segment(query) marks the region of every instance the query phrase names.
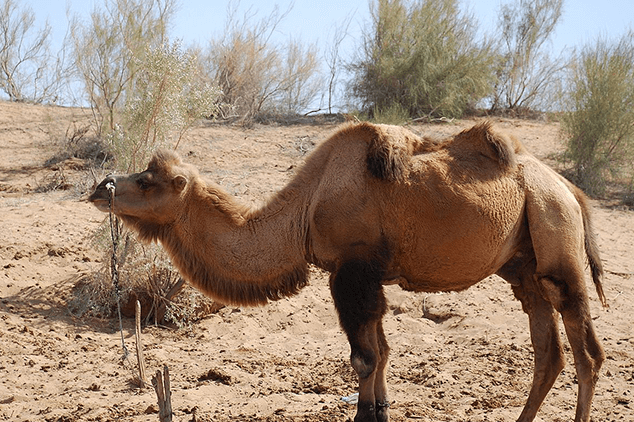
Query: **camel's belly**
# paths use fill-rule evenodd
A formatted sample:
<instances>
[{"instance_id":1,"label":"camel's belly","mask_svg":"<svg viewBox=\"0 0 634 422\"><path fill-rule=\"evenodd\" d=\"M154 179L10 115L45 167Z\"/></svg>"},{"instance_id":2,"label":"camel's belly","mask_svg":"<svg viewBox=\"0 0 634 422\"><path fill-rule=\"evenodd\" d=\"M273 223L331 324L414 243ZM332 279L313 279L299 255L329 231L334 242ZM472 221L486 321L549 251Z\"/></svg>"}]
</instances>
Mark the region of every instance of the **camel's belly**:
<instances>
[{"instance_id":1,"label":"camel's belly","mask_svg":"<svg viewBox=\"0 0 634 422\"><path fill-rule=\"evenodd\" d=\"M489 192L470 192L447 199L439 205L428 202L415 213L417 219L400 228L403 234L393 262L398 274L409 281L402 286L411 290L434 291L460 290L467 288L494 273L516 253L524 233L524 195L515 184L503 181L495 184Z\"/></svg>"},{"instance_id":2,"label":"camel's belly","mask_svg":"<svg viewBox=\"0 0 634 422\"><path fill-rule=\"evenodd\" d=\"M396 268L390 273L397 274L402 279L389 284L398 284L406 290L431 292L452 291L464 290L498 271L501 266L512 257L515 250L516 243L510 240L507 245L500 245L495 249L495 253L485 252L480 248L464 247L464 245L455 245L451 251L447 250L440 251L428 249L404 258L397 257Z\"/></svg>"}]
</instances>

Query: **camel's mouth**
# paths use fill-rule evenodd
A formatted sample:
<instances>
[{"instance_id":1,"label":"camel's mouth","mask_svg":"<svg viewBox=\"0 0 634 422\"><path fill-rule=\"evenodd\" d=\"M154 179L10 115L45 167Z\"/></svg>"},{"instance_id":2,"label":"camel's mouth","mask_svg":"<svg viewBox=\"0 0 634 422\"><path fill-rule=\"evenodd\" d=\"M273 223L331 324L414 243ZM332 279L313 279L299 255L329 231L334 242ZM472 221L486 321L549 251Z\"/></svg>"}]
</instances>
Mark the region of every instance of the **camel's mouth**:
<instances>
[{"instance_id":1,"label":"camel's mouth","mask_svg":"<svg viewBox=\"0 0 634 422\"><path fill-rule=\"evenodd\" d=\"M108 190L96 188L98 189L89 196L88 201L101 211L105 212L109 212L110 208L109 194Z\"/></svg>"},{"instance_id":2,"label":"camel's mouth","mask_svg":"<svg viewBox=\"0 0 634 422\"><path fill-rule=\"evenodd\" d=\"M95 199L89 198L89 201L94 204L96 208L103 212L108 212L110 211L110 207L109 202L107 199Z\"/></svg>"},{"instance_id":3,"label":"camel's mouth","mask_svg":"<svg viewBox=\"0 0 634 422\"><path fill-rule=\"evenodd\" d=\"M105 178L97 187L93 193L89 196L88 201L92 203L101 211L106 212L110 212L110 190L114 188L114 181L110 178Z\"/></svg>"}]
</instances>

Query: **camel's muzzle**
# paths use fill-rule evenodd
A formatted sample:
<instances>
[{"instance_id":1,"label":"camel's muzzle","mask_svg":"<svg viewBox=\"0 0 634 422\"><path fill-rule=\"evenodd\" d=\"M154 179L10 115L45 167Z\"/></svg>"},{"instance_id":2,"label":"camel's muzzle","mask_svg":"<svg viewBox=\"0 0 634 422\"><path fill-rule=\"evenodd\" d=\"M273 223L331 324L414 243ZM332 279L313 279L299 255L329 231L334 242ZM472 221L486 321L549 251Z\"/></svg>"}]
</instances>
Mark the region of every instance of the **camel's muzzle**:
<instances>
[{"instance_id":1,"label":"camel's muzzle","mask_svg":"<svg viewBox=\"0 0 634 422\"><path fill-rule=\"evenodd\" d=\"M98 185L93 193L89 196L88 201L94 204L98 208L102 211L108 212L110 204L111 192L115 189L116 183L116 179L112 176L109 175Z\"/></svg>"}]
</instances>

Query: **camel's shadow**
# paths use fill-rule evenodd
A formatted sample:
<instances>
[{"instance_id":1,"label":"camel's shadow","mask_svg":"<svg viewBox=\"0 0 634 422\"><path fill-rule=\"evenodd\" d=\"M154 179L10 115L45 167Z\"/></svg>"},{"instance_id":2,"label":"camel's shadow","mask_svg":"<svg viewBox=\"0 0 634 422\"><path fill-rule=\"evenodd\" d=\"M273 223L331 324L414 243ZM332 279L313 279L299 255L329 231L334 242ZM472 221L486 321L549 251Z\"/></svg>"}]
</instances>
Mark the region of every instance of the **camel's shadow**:
<instances>
[{"instance_id":1,"label":"camel's shadow","mask_svg":"<svg viewBox=\"0 0 634 422\"><path fill-rule=\"evenodd\" d=\"M69 305L73 298L76 287L87 274L76 274L69 278L45 287L35 285L24 288L14 295L3 297L0 301L0 311L17 316L29 323L30 328L46 329L52 322L71 327L73 332L78 334L95 332L105 334L112 334L120 330L118 319L105 316L94 315ZM123 318L122 323L125 330L134 330L134 319Z\"/></svg>"}]
</instances>

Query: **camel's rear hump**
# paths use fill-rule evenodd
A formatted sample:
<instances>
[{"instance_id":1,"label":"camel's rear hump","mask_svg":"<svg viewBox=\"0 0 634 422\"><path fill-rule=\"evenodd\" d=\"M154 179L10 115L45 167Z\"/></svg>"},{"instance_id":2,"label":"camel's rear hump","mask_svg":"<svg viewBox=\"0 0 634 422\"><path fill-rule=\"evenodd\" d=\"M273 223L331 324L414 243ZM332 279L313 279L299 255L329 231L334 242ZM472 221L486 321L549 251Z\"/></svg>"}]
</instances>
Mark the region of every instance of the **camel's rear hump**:
<instances>
[{"instance_id":1,"label":"camel's rear hump","mask_svg":"<svg viewBox=\"0 0 634 422\"><path fill-rule=\"evenodd\" d=\"M504 134L493 130L491 121L485 121L475 125L471 128L463 131L454 138L453 145L466 151L472 150L474 154L478 153L483 155L498 163L501 170L506 171L516 167L516 153L520 152L523 148L519 141L515 140Z\"/></svg>"}]
</instances>

